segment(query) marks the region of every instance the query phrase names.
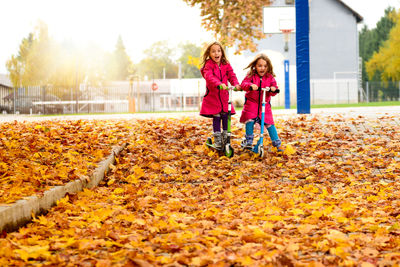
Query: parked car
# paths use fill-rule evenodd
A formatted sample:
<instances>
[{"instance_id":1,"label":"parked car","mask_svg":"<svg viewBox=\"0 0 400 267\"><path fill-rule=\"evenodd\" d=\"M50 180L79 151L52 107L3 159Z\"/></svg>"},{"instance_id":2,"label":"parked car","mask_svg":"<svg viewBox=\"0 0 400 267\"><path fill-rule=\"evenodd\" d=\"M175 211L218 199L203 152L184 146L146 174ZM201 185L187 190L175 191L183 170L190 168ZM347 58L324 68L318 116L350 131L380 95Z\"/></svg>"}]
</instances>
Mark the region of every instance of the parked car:
<instances>
[{"instance_id":1,"label":"parked car","mask_svg":"<svg viewBox=\"0 0 400 267\"><path fill-rule=\"evenodd\" d=\"M15 104L15 108L19 113L24 114L31 114L29 113L36 114L40 113L43 114L61 114L63 113L63 109L62 105L56 104L38 104L41 102L60 101L60 100L57 96L49 94L47 94L44 100L39 97L35 96L31 97L32 96L26 96L18 98L16 98Z\"/></svg>"}]
</instances>

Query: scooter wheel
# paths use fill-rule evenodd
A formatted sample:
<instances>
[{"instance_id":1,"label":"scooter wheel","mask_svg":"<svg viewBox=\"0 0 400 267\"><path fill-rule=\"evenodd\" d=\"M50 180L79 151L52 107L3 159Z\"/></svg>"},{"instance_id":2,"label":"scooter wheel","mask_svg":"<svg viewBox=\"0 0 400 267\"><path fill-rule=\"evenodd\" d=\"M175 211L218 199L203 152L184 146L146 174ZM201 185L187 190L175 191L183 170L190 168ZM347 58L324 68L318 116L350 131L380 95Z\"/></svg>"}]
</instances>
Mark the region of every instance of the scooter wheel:
<instances>
[{"instance_id":1,"label":"scooter wheel","mask_svg":"<svg viewBox=\"0 0 400 267\"><path fill-rule=\"evenodd\" d=\"M259 150L259 154L262 159L264 155L264 151L263 147L260 147Z\"/></svg>"},{"instance_id":2,"label":"scooter wheel","mask_svg":"<svg viewBox=\"0 0 400 267\"><path fill-rule=\"evenodd\" d=\"M206 142L208 145L212 145L212 141L211 137L208 137L206 141Z\"/></svg>"},{"instance_id":3,"label":"scooter wheel","mask_svg":"<svg viewBox=\"0 0 400 267\"><path fill-rule=\"evenodd\" d=\"M241 147L244 148L245 148L245 147L247 144L246 138L245 140L244 138L241 142Z\"/></svg>"},{"instance_id":4,"label":"scooter wheel","mask_svg":"<svg viewBox=\"0 0 400 267\"><path fill-rule=\"evenodd\" d=\"M256 144L252 149L253 152L257 154L259 154L259 148L260 148L258 144Z\"/></svg>"},{"instance_id":5,"label":"scooter wheel","mask_svg":"<svg viewBox=\"0 0 400 267\"><path fill-rule=\"evenodd\" d=\"M233 157L234 153L234 151L232 147L231 146L230 144L229 147L228 145L226 149L225 147L225 156L229 158Z\"/></svg>"}]
</instances>

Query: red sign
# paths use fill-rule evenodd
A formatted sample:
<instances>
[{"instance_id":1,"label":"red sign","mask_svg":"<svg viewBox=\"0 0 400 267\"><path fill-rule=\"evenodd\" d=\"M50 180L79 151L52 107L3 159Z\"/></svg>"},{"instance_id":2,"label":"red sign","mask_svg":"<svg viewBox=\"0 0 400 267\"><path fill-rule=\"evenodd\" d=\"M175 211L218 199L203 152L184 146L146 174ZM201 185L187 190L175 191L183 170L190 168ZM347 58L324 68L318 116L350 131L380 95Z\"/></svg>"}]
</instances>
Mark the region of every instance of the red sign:
<instances>
[{"instance_id":1,"label":"red sign","mask_svg":"<svg viewBox=\"0 0 400 267\"><path fill-rule=\"evenodd\" d=\"M152 83L151 88L154 92L155 91L158 89L158 85L156 83Z\"/></svg>"}]
</instances>

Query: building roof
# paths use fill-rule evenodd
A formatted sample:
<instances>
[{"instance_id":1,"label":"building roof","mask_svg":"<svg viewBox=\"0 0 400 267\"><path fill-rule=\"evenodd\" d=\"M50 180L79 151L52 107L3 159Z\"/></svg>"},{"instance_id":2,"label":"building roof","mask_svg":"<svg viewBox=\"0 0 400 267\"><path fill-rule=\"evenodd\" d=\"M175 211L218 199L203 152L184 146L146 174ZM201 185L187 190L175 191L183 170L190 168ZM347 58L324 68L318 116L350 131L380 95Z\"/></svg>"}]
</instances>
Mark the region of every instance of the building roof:
<instances>
[{"instance_id":1,"label":"building roof","mask_svg":"<svg viewBox=\"0 0 400 267\"><path fill-rule=\"evenodd\" d=\"M342 1L341 0L337 0L337 1L349 10L352 12L355 17L357 21L357 23L359 23L363 21L363 17L355 11Z\"/></svg>"},{"instance_id":2,"label":"building roof","mask_svg":"<svg viewBox=\"0 0 400 267\"><path fill-rule=\"evenodd\" d=\"M11 88L12 88L13 85L12 85L11 81L8 76L9 75L4 74L0 74L0 86Z\"/></svg>"}]
</instances>

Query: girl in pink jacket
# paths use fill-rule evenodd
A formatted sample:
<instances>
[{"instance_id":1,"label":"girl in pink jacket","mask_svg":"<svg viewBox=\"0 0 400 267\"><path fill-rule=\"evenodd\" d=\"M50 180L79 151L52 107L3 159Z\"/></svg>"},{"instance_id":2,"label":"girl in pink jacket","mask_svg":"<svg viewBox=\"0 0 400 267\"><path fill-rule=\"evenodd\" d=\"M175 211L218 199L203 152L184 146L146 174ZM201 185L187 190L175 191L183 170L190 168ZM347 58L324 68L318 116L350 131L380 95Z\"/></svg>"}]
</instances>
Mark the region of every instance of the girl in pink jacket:
<instances>
[{"instance_id":1,"label":"girl in pink jacket","mask_svg":"<svg viewBox=\"0 0 400 267\"><path fill-rule=\"evenodd\" d=\"M263 93L260 88L270 87L271 91L265 93L266 107L265 116L264 118L266 127L272 142L272 145L278 149L278 151L282 151L280 148L281 144L273 119L270 101L272 96L275 96L279 91L275 78L271 61L265 54L259 54L245 69L249 68L250 69L247 75L241 84L242 89L246 91L245 98L245 102L241 116L240 122L245 124L246 134L245 148L251 149L252 147L254 135L254 123L261 123L262 103L262 98Z\"/></svg>"},{"instance_id":2,"label":"girl in pink jacket","mask_svg":"<svg viewBox=\"0 0 400 267\"><path fill-rule=\"evenodd\" d=\"M200 113L200 115L214 119L213 120L213 125L214 145L217 149L221 149L226 139L228 119L227 112L228 114L228 106L229 92L227 91L228 81L234 86L240 89L240 85L234 72L225 55L225 52L222 46L219 42L212 42L206 49L203 55L203 59L201 73L206 81L206 93L203 98ZM232 115L236 113L232 105ZM223 132L221 135L221 122L222 121ZM222 90L219 89L221 86Z\"/></svg>"}]
</instances>

